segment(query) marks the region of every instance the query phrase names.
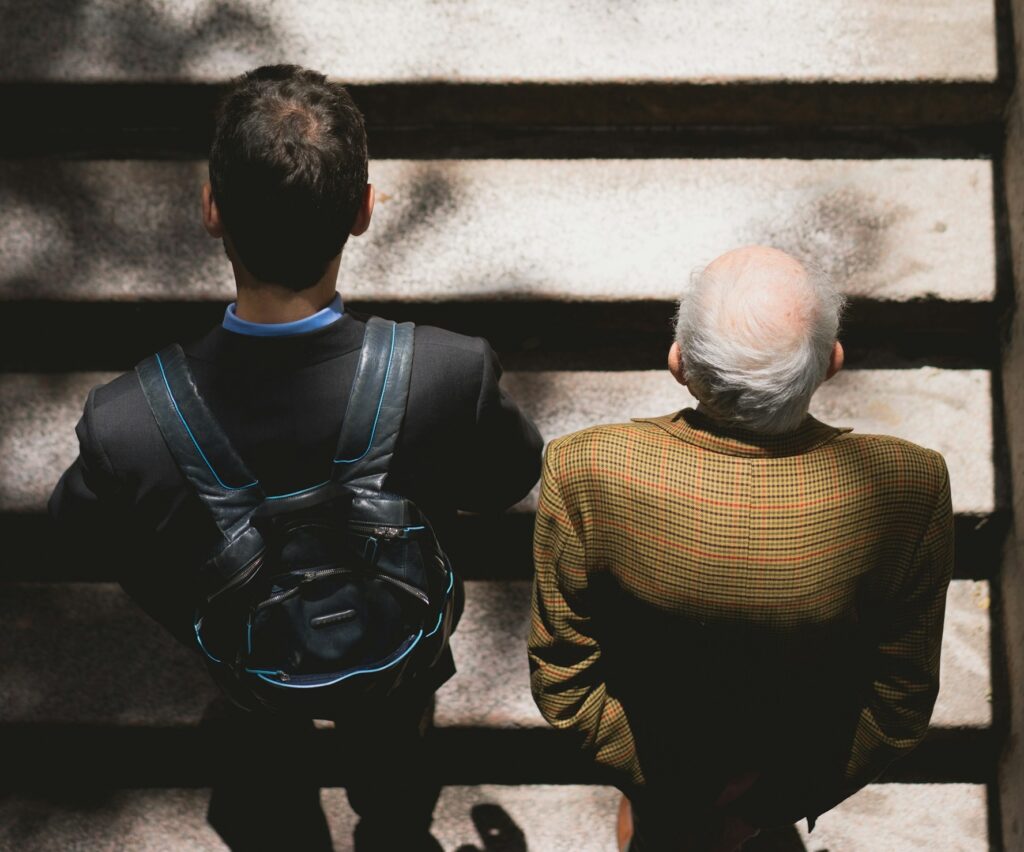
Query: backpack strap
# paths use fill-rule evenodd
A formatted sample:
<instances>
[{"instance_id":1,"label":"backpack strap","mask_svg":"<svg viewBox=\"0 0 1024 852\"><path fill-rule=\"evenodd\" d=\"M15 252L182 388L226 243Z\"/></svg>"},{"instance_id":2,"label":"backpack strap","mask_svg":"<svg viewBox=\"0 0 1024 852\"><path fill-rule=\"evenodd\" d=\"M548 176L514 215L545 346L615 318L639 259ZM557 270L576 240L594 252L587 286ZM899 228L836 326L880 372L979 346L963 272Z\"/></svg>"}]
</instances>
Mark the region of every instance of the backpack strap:
<instances>
[{"instance_id":1,"label":"backpack strap","mask_svg":"<svg viewBox=\"0 0 1024 852\"><path fill-rule=\"evenodd\" d=\"M367 323L364 339L335 454L332 476L334 480L378 491L382 490L404 418L409 388L414 347L414 325L410 323L397 324L374 316Z\"/></svg>"},{"instance_id":2,"label":"backpack strap","mask_svg":"<svg viewBox=\"0 0 1024 852\"><path fill-rule=\"evenodd\" d=\"M139 363L135 368L143 392L166 444L179 468L212 515L217 526L229 542L245 531L249 517L265 498L257 479L248 469L199 393L182 347L174 344Z\"/></svg>"}]
</instances>

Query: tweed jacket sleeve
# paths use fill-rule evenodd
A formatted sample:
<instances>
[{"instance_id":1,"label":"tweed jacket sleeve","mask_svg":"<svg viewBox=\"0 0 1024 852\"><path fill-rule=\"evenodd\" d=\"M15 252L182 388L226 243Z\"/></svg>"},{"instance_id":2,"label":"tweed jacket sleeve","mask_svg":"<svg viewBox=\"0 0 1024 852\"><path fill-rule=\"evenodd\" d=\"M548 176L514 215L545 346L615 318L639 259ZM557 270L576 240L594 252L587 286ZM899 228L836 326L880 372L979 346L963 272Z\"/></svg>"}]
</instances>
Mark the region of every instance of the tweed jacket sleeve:
<instances>
[{"instance_id":1,"label":"tweed jacket sleeve","mask_svg":"<svg viewBox=\"0 0 1024 852\"><path fill-rule=\"evenodd\" d=\"M643 783L634 737L621 702L611 695L603 677L600 647L591 632L588 611L588 576L584 548L578 530L578 520L566 506L560 481L564 472L555 468L557 455L550 448L545 457L534 542L535 573L531 630L528 642L532 692L543 717L556 729L575 732L584 751L600 766L606 767L636 786Z\"/></svg>"},{"instance_id":2,"label":"tweed jacket sleeve","mask_svg":"<svg viewBox=\"0 0 1024 852\"><path fill-rule=\"evenodd\" d=\"M939 485L930 522L917 547L913 561L899 584L892 588L887 605L883 606L874 657L874 676L861 711L839 798L843 798L873 780L894 760L914 748L925 736L939 688L940 655L947 590L952 577L954 557L954 528L948 472L940 455L930 454L940 469L936 473ZM836 803L825 802L826 809Z\"/></svg>"},{"instance_id":3,"label":"tweed jacket sleeve","mask_svg":"<svg viewBox=\"0 0 1024 852\"><path fill-rule=\"evenodd\" d=\"M877 778L893 761L911 751L925 738L939 688L940 658L947 590L952 577L954 557L954 531L949 479L945 462L938 453L927 453L932 467L930 479L937 484L931 518L906 570L893 574L873 595L880 603L868 617L874 626L869 669L871 681L866 684L859 716L845 765L835 767L831 775L803 779L809 790L802 813L814 819ZM778 788L774 793L754 788L758 794L739 801L737 809L755 825L768 825L794 821L797 815L779 818L787 791Z\"/></svg>"}]
</instances>

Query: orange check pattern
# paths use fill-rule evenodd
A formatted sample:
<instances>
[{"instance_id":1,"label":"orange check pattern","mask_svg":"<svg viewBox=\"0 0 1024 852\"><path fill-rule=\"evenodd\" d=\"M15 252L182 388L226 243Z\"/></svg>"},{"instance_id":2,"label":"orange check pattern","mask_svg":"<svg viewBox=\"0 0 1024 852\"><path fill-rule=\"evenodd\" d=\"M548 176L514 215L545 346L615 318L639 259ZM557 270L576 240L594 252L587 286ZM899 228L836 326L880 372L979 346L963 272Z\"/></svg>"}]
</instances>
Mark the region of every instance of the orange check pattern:
<instances>
[{"instance_id":1,"label":"orange check pattern","mask_svg":"<svg viewBox=\"0 0 1024 852\"><path fill-rule=\"evenodd\" d=\"M952 574L953 532L948 472L940 454L889 436L855 435L808 417L797 431L774 437L720 428L698 412L689 410L674 415L592 428L553 441L547 449L534 543L535 579L529 648L532 690L543 716L556 728L574 731L597 764L614 770L625 786L646 783L629 717L607 685L591 590L596 578L609 574L614 586L654 616L721 625L752 624L767 635L785 637L804 626L856 620L864 600L882 602L884 630L873 640L868 669L852 744L835 778L819 780L831 788L829 806L875 778L891 761L916 745L925 734L938 689L940 651L946 591ZM664 656L663 671L671 679L671 655Z\"/></svg>"}]
</instances>

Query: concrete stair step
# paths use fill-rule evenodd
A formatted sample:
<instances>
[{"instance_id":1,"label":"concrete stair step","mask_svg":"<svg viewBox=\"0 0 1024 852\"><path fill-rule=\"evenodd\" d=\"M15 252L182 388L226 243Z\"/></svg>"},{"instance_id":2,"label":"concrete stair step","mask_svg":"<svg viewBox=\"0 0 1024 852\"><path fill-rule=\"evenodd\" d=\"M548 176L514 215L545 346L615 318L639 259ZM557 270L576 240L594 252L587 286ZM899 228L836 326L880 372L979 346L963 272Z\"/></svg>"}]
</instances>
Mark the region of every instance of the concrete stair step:
<instances>
[{"instance_id":1,"label":"concrete stair step","mask_svg":"<svg viewBox=\"0 0 1024 852\"><path fill-rule=\"evenodd\" d=\"M206 822L207 789L92 790L10 795L0 801L0 847L24 852L130 850L142 852L188 849L197 852L220 852L227 849ZM820 818L814 832L808 836L805 825L761 836L744 848L754 852L870 852L987 852L990 848L987 827L986 788L980 784L874 784ZM434 834L446 852L477 852L490 849L508 852L615 852L614 821L619 795L612 787L554 785L502 786L447 786L435 811ZM355 819L341 789L325 789L321 795L337 852L350 852Z\"/></svg>"},{"instance_id":2,"label":"concrete stair step","mask_svg":"<svg viewBox=\"0 0 1024 852\"><path fill-rule=\"evenodd\" d=\"M986 518L1003 505L993 461L991 374L984 370L944 370L930 367L910 370L846 371L821 387L811 411L829 424L854 426L859 432L893 434L942 452L950 469L954 510L961 514ZM59 475L78 453L74 429L89 388L110 379L112 374L74 373L66 374L0 374L0 411L4 412L5 428L0 436L0 452L20 462L0 469L0 512L40 512ZM665 370L609 372L514 372L507 374L503 384L537 422L542 434L548 439L599 423L621 422L636 416L658 416L694 403ZM519 508L532 509L534 499L531 495Z\"/></svg>"},{"instance_id":3,"label":"concrete stair step","mask_svg":"<svg viewBox=\"0 0 1024 852\"><path fill-rule=\"evenodd\" d=\"M995 291L995 243L991 161L985 160L478 160L376 161L370 166L379 201L371 231L347 246L340 287L354 301L467 302L542 300L595 302L673 300L692 267L739 243L764 242L807 253L826 262L850 296L872 302L946 301L971 305L990 303ZM227 300L231 294L231 276L218 242L206 238L199 223L197 198L206 165L192 162L122 161L7 161L0 162L0 299L88 302L110 300Z\"/></svg>"},{"instance_id":4,"label":"concrete stair step","mask_svg":"<svg viewBox=\"0 0 1024 852\"><path fill-rule=\"evenodd\" d=\"M0 598L0 623L8 626L7 639L0 647L0 726L36 726L99 729L129 728L161 730L196 727L217 694L198 656L168 638L112 583L7 583ZM439 691L436 712L438 728L501 730L544 728L544 724L530 697L525 645L529 624L529 584L524 581L468 581L466 612L452 643L460 673ZM985 730L992 724L990 658L989 591L988 582L954 581L948 604L943 649L943 681L932 724L938 731Z\"/></svg>"},{"instance_id":5,"label":"concrete stair step","mask_svg":"<svg viewBox=\"0 0 1024 852\"><path fill-rule=\"evenodd\" d=\"M412 0L395 5L267 0L202 6L155 2L125 8L112 0L50 0L30 9L7 1L0 53L0 108L9 120L0 142L0 155L202 156L208 146L213 106L226 78L259 64L284 61L311 65L348 81L368 120L376 156L517 156L533 148L534 156L607 155L609 151L677 154L682 149L720 156L724 149L785 151L789 144L830 157L839 149L900 154L1000 147L1002 114L1009 96L1006 50L992 2L939 0L894 6L879 0L828 0L811 7L787 0L736 8L710 0L681 4L658 2L625 9L594 0L559 10L535 0L510 8L494 0L472 5Z\"/></svg>"},{"instance_id":6,"label":"concrete stair step","mask_svg":"<svg viewBox=\"0 0 1024 852\"><path fill-rule=\"evenodd\" d=\"M432 81L510 83L523 81L592 83L605 80L673 82L770 81L992 81L998 75L994 7L983 0L935 0L895 6L882 0L822 0L811 7L788 0L750 6L741 10L709 0L680 4L657 2L627 9L596 0L561 8L533 0L510 6L494 0L476 3L469 10L461 3L414 0L384 6L365 0L340 6L327 0L247 0L232 7L156 2L128 8L112 0L45 0L28 11L16 7L0 53L0 80L217 81L259 64L287 61L311 66L353 82Z\"/></svg>"}]
</instances>

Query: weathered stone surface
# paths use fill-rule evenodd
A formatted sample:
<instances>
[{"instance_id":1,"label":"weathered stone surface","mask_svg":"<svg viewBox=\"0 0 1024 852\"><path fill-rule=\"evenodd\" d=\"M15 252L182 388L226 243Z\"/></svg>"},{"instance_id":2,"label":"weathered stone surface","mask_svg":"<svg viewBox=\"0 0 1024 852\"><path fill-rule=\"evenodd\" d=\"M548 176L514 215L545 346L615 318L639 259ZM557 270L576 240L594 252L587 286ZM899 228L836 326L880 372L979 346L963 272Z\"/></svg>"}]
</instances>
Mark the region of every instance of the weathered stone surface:
<instances>
[{"instance_id":1,"label":"weathered stone surface","mask_svg":"<svg viewBox=\"0 0 1024 852\"><path fill-rule=\"evenodd\" d=\"M904 301L921 297L985 302L994 296L995 274L991 163L984 160L775 160L376 161L370 165L379 200L369 232L346 247L340 287L345 298L368 300L567 300L676 299L689 271L730 248L747 243L767 243L806 254L833 272L847 294L871 299ZM199 222L198 196L206 166L187 162L6 162L0 163L0 299L230 299L232 276L219 244L206 236Z\"/></svg>"},{"instance_id":2,"label":"weathered stone surface","mask_svg":"<svg viewBox=\"0 0 1024 852\"><path fill-rule=\"evenodd\" d=\"M991 848L987 830L986 788L982 785L962 784L878 784L869 786L820 818L813 833L807 835L805 822L798 827L807 852L939 852L988 852Z\"/></svg>"},{"instance_id":3,"label":"weathered stone surface","mask_svg":"<svg viewBox=\"0 0 1024 852\"><path fill-rule=\"evenodd\" d=\"M53 80L210 81L265 63L296 61L354 82L407 81L629 81L818 80L843 81L992 80L997 76L994 5L980 0L919 0L912 4L892 4L877 0L825 0L809 5L793 0L776 0L738 7L706 0L680 4L650 0L625 7L607 0L595 0L559 7L533 0L511 5L492 0L471 4L417 0L382 4L364 0L339 5L328 0L150 0L125 6L112 0L46 0L31 6L3 0L0 15L6 22L0 55L0 80Z\"/></svg>"},{"instance_id":4,"label":"weathered stone surface","mask_svg":"<svg viewBox=\"0 0 1024 852\"><path fill-rule=\"evenodd\" d=\"M931 722L933 726L944 728L991 726L992 720L991 644L990 593L988 582L956 581L951 584L948 596L943 639L940 690Z\"/></svg>"},{"instance_id":5,"label":"weathered stone surface","mask_svg":"<svg viewBox=\"0 0 1024 852\"><path fill-rule=\"evenodd\" d=\"M133 852L225 852L228 848L205 820L210 791L201 789L99 790L68 791L58 796L30 795L5 796L0 803L0 848L22 852L118 852L129 849Z\"/></svg>"},{"instance_id":6,"label":"weathered stone surface","mask_svg":"<svg viewBox=\"0 0 1024 852\"><path fill-rule=\"evenodd\" d=\"M141 611L115 584L60 583L7 585L0 596L0 624L4 625L0 650L0 722L18 722L136 726L175 726L196 724L217 692L198 655L177 644Z\"/></svg>"},{"instance_id":7,"label":"weathered stone surface","mask_svg":"<svg viewBox=\"0 0 1024 852\"><path fill-rule=\"evenodd\" d=\"M466 609L464 618L452 639L452 647L458 668L458 674L439 690L435 711L436 724L448 726L466 726L481 725L500 728L533 727L545 724L532 699L530 691L526 644L530 623L530 584L522 581L498 583L473 582L466 585Z\"/></svg>"},{"instance_id":8,"label":"weathered stone surface","mask_svg":"<svg viewBox=\"0 0 1024 852\"><path fill-rule=\"evenodd\" d=\"M193 852L220 852L227 849L206 822L209 790L151 789L82 792L79 797L48 798L23 795L6 796L0 803L0 847L21 852L136 850L146 852L187 849ZM434 834L446 852L475 852L490 849L512 852L615 852L614 822L620 794L612 788L564 785L504 786L446 787L435 811ZM938 785L888 784L870 786L820 818L813 834L807 835L806 825L778 834L779 846L751 844L752 849L803 849L809 852L909 852L932 850L947 852L984 852L990 848L986 828L986 792L982 785L958 784ZM355 818L341 789L325 789L321 795L337 852L351 852Z\"/></svg>"},{"instance_id":9,"label":"weathered stone surface","mask_svg":"<svg viewBox=\"0 0 1024 852\"><path fill-rule=\"evenodd\" d=\"M41 511L60 474L76 458L78 447L74 426L81 415L89 388L113 378L111 374L91 374L0 375L0 453L8 453L0 474L0 509Z\"/></svg>"},{"instance_id":10,"label":"weathered stone surface","mask_svg":"<svg viewBox=\"0 0 1024 852\"><path fill-rule=\"evenodd\" d=\"M191 726L198 722L217 693L196 654L174 643L113 584L61 583L48 584L14 583L5 585L0 600L0 623L5 627L0 649L0 723L42 723L164 727ZM529 621L529 584L525 582L469 581L465 615L452 643L460 673L438 693L436 720L440 727L530 728L544 724L530 696L525 644ZM987 583L954 581L949 599L943 648L943 683L933 723L940 728L983 727L990 725L987 604Z\"/></svg>"},{"instance_id":11,"label":"weathered stone surface","mask_svg":"<svg viewBox=\"0 0 1024 852\"><path fill-rule=\"evenodd\" d=\"M991 376L986 370L915 369L842 372L818 391L811 411L829 424L854 426L860 432L893 434L942 452L949 465L955 511L987 515L998 505L992 456ZM112 377L108 373L55 375L0 374L0 458L20 460L0 469L0 511L40 511L62 470L73 460L78 448L73 430L89 388ZM694 403L666 371L582 372L508 373L502 383L536 421L546 440L599 423L621 422L636 417L661 415ZM532 508L535 497L529 497L519 507Z\"/></svg>"},{"instance_id":12,"label":"weathered stone surface","mask_svg":"<svg viewBox=\"0 0 1024 852\"><path fill-rule=\"evenodd\" d=\"M57 800L25 795L4 798L0 805L0 848L29 852L50 852L57 849L73 852L101 852L130 849L134 852L165 852L187 849L191 852L221 852L227 848L205 820L210 790L157 789L153 790L90 791L77 799L70 796ZM548 852L614 852L614 818L619 792L611 788L578 786L446 787L435 810L434 834L446 852L491 849ZM321 796L337 852L351 852L355 818L342 789L325 789Z\"/></svg>"}]
</instances>

